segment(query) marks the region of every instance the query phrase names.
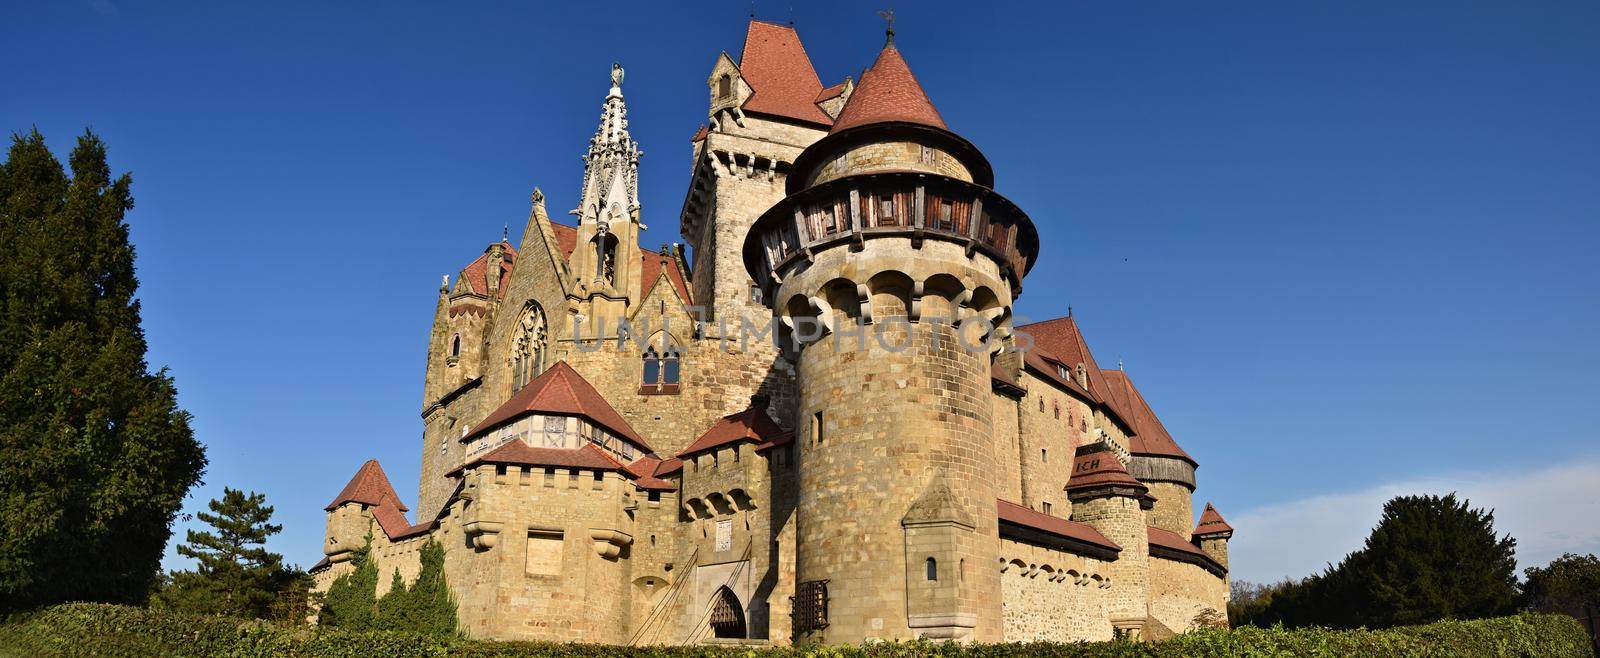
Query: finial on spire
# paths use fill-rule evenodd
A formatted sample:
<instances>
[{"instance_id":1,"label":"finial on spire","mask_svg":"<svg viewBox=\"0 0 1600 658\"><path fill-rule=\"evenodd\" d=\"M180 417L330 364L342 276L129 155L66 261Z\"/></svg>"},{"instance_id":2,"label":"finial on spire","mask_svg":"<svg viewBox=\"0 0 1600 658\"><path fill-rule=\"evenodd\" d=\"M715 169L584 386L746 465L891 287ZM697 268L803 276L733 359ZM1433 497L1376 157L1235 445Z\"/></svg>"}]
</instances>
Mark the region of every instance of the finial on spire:
<instances>
[{"instance_id":1,"label":"finial on spire","mask_svg":"<svg viewBox=\"0 0 1600 658\"><path fill-rule=\"evenodd\" d=\"M877 12L880 17L886 20L887 24L886 31L886 46L893 44L895 32L894 28L895 14L892 8Z\"/></svg>"},{"instance_id":2,"label":"finial on spire","mask_svg":"<svg viewBox=\"0 0 1600 658\"><path fill-rule=\"evenodd\" d=\"M1119 371L1125 371L1125 365L1123 360L1120 356L1118 362L1118 367Z\"/></svg>"},{"instance_id":3,"label":"finial on spire","mask_svg":"<svg viewBox=\"0 0 1600 658\"><path fill-rule=\"evenodd\" d=\"M1070 318L1073 316L1073 308L1071 304L1069 304L1068 307L1068 312L1067 317Z\"/></svg>"},{"instance_id":4,"label":"finial on spire","mask_svg":"<svg viewBox=\"0 0 1600 658\"><path fill-rule=\"evenodd\" d=\"M620 88L623 83L625 73L623 67L617 62L613 62L610 75L611 82L610 95L621 96Z\"/></svg>"},{"instance_id":5,"label":"finial on spire","mask_svg":"<svg viewBox=\"0 0 1600 658\"><path fill-rule=\"evenodd\" d=\"M503 224L502 243L508 241L509 232L509 228L508 224Z\"/></svg>"},{"instance_id":6,"label":"finial on spire","mask_svg":"<svg viewBox=\"0 0 1600 658\"><path fill-rule=\"evenodd\" d=\"M756 18L756 0L751 0L750 5L749 18L753 20Z\"/></svg>"}]
</instances>

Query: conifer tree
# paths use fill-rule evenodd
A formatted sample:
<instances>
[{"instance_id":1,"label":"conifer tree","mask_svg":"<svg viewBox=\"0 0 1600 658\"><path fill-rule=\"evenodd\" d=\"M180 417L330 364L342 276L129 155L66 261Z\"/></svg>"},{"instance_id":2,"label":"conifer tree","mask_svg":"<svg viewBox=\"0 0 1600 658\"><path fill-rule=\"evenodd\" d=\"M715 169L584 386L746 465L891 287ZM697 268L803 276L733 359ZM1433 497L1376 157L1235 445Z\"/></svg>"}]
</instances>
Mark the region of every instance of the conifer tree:
<instances>
[{"instance_id":1,"label":"conifer tree","mask_svg":"<svg viewBox=\"0 0 1600 658\"><path fill-rule=\"evenodd\" d=\"M172 522L188 490L198 482L206 463L203 447L194 439L187 413L178 408L173 380L164 370L152 373L146 364L132 248L124 215L132 206L130 175L111 178L104 142L90 132L80 137L69 159L70 177L36 131L14 136L5 162L0 167L0 493L0 609L17 609L70 600L143 602L155 581Z\"/></svg>"},{"instance_id":2,"label":"conifer tree","mask_svg":"<svg viewBox=\"0 0 1600 658\"><path fill-rule=\"evenodd\" d=\"M158 591L157 600L162 605L195 613L257 618L270 617L282 591L295 586L299 570L284 568L281 556L265 549L266 539L282 530L282 526L270 523L274 508L265 504L265 495L225 488L223 497L209 502L211 513L201 512L196 517L213 527L214 531L188 531L185 544L178 546L177 553L197 560L197 570L171 573L170 585Z\"/></svg>"},{"instance_id":3,"label":"conifer tree","mask_svg":"<svg viewBox=\"0 0 1600 658\"><path fill-rule=\"evenodd\" d=\"M371 535L369 534L362 548L356 550L351 560L354 569L337 577L324 595L319 616L319 624L353 630L374 630L379 627L376 609L376 587L379 575L375 560L371 559Z\"/></svg>"},{"instance_id":4,"label":"conifer tree","mask_svg":"<svg viewBox=\"0 0 1600 658\"><path fill-rule=\"evenodd\" d=\"M431 539L421 548L419 575L408 591L408 602L414 612L408 620L406 630L437 636L450 635L457 631L457 608L450 590L444 573L445 551L442 544Z\"/></svg>"},{"instance_id":5,"label":"conifer tree","mask_svg":"<svg viewBox=\"0 0 1600 658\"><path fill-rule=\"evenodd\" d=\"M1276 589L1265 609L1250 622L1263 625L1279 622L1292 626L1316 625L1343 628L1362 626L1377 628L1426 623L1446 618L1473 619L1514 613L1518 600L1513 537L1495 535L1492 511L1471 508L1469 502L1452 495L1399 496L1385 503L1382 518L1362 547L1325 572Z\"/></svg>"}]
</instances>

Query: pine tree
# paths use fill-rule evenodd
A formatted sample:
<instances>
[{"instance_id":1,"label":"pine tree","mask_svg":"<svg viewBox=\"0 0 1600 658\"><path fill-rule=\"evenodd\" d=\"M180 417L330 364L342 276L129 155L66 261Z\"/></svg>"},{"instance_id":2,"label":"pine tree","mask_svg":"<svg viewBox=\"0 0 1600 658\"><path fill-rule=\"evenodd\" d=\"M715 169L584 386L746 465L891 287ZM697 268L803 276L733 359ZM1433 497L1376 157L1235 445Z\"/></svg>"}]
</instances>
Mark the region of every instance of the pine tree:
<instances>
[{"instance_id":1,"label":"pine tree","mask_svg":"<svg viewBox=\"0 0 1600 658\"><path fill-rule=\"evenodd\" d=\"M282 530L282 526L269 523L275 508L265 504L265 495L225 488L223 497L209 502L211 513L201 512L196 516L212 527L214 532L188 531L185 544L178 546L177 553L197 560L197 570L173 572L170 586L160 590L157 601L165 606L196 613L255 618L269 618L282 590L295 584L297 569L285 569L281 556L265 549L266 539Z\"/></svg>"},{"instance_id":2,"label":"pine tree","mask_svg":"<svg viewBox=\"0 0 1600 658\"><path fill-rule=\"evenodd\" d=\"M82 136L70 156L70 178L36 131L16 135L0 172L0 493L0 609L19 609L68 600L142 602L159 574L159 561L185 494L200 478L206 463L203 447L194 439L187 413L177 407L174 383L164 370L153 373L147 367L132 249L124 216L132 206L130 175L111 178L104 142L90 132Z\"/></svg>"},{"instance_id":3,"label":"pine tree","mask_svg":"<svg viewBox=\"0 0 1600 658\"><path fill-rule=\"evenodd\" d=\"M337 577L324 595L319 617L319 624L353 630L373 630L379 627L376 611L376 587L379 575L375 560L371 559L371 538L369 534L363 547L354 551L351 563L354 569Z\"/></svg>"}]
</instances>

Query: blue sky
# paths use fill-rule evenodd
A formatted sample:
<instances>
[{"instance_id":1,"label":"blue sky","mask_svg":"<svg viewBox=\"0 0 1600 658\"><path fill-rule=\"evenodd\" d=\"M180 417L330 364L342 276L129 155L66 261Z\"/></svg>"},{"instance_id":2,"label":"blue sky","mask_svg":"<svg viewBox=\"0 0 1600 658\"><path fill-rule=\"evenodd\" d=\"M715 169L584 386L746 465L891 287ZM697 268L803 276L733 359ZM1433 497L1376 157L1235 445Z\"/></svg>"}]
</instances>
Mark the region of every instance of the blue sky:
<instances>
[{"instance_id":1,"label":"blue sky","mask_svg":"<svg viewBox=\"0 0 1600 658\"><path fill-rule=\"evenodd\" d=\"M1213 500L1236 527L1235 576L1259 580L1306 573L1358 546L1388 492L1462 489L1519 535L1524 562L1543 562L1562 550L1600 551L1600 422L1595 419L1600 228L1600 6L1592 2L1492 3L1071 2L1048 5L900 2L897 43L951 127L981 147L996 167L997 187L1033 215L1045 247L1016 309L1033 320L1057 316L1071 303L1102 366L1122 361L1180 443L1201 462L1199 501ZM706 118L706 77L719 51L740 49L750 3L467 3L150 3L99 0L0 7L0 129L39 128L61 156L87 125L108 140L113 169L133 172L137 207L130 215L153 365L170 367L212 466L187 509L197 510L225 485L266 492L286 530L271 545L304 566L319 559L324 506L365 458L378 457L407 502L416 500L424 344L440 275L462 268L509 224L516 236L538 185L558 211L576 204L583 148L595 127L613 59L626 65L631 127L646 153L640 176L647 246L676 240L694 130ZM882 44L882 24L868 3L794 3L793 18L825 84L859 74ZM760 18L788 21L789 3L758 1Z\"/></svg>"}]
</instances>

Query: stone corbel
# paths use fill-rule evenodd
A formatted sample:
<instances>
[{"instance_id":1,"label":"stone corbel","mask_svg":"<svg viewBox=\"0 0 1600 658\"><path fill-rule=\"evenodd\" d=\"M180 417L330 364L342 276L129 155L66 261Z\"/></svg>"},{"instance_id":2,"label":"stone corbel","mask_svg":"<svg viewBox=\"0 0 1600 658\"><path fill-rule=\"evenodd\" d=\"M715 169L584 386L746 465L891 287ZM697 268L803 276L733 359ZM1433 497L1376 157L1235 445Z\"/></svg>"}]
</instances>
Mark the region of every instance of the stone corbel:
<instances>
[{"instance_id":1,"label":"stone corbel","mask_svg":"<svg viewBox=\"0 0 1600 658\"><path fill-rule=\"evenodd\" d=\"M908 313L908 320L914 323L919 322L921 317L922 298L925 293L924 282L918 282L914 283L912 288Z\"/></svg>"},{"instance_id":2,"label":"stone corbel","mask_svg":"<svg viewBox=\"0 0 1600 658\"><path fill-rule=\"evenodd\" d=\"M594 543L594 548L601 557L612 560L620 555L623 548L631 544L633 540L632 536L619 530L607 529L590 529L589 534Z\"/></svg>"},{"instance_id":3,"label":"stone corbel","mask_svg":"<svg viewBox=\"0 0 1600 658\"><path fill-rule=\"evenodd\" d=\"M497 544L499 535L503 527L503 523L488 521L473 521L463 525L463 530L472 543L473 547L482 550L490 549Z\"/></svg>"}]
</instances>

